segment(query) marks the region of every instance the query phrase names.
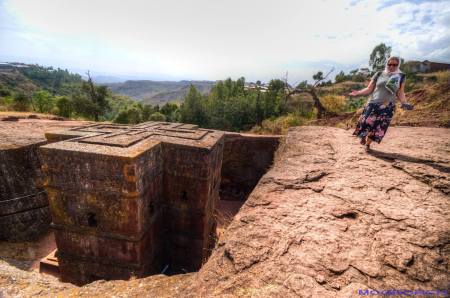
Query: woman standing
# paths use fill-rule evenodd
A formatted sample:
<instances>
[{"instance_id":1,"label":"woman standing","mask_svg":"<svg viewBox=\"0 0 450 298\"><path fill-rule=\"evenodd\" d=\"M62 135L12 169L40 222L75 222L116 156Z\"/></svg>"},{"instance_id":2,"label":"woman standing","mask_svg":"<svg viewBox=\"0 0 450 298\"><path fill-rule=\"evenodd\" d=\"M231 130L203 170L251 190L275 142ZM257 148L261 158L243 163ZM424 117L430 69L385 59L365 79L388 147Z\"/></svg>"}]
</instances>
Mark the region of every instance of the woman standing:
<instances>
[{"instance_id":1,"label":"woman standing","mask_svg":"<svg viewBox=\"0 0 450 298\"><path fill-rule=\"evenodd\" d=\"M400 62L400 57L390 57L387 62L384 71L375 73L367 87L359 91L353 90L348 96L371 95L369 100L363 112L358 121L356 129L353 134L361 138L361 144L365 146L365 150L369 152L371 142L374 141L380 143L386 133L392 118L395 111L395 102L397 97L401 103L401 108L409 110L414 106L407 104L404 91L405 81L405 75L399 70Z\"/></svg>"}]
</instances>

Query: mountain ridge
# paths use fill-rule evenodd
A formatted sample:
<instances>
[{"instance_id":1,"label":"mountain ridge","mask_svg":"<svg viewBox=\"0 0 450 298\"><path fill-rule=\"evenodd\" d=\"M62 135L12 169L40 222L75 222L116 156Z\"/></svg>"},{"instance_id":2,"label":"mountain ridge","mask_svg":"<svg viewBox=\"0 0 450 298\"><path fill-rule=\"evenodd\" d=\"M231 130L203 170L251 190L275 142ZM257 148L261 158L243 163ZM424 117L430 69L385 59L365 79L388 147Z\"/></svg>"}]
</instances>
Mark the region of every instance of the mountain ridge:
<instances>
[{"instance_id":1,"label":"mountain ridge","mask_svg":"<svg viewBox=\"0 0 450 298\"><path fill-rule=\"evenodd\" d=\"M191 81L187 80L175 81L165 81L143 80L128 80L121 83L111 83L103 84L107 86L115 93L128 96L143 103L155 105L156 104L164 104L168 102L179 102L187 93L191 84L196 87L199 92L203 94L209 93L215 83L214 81L201 80L195 80Z\"/></svg>"}]
</instances>

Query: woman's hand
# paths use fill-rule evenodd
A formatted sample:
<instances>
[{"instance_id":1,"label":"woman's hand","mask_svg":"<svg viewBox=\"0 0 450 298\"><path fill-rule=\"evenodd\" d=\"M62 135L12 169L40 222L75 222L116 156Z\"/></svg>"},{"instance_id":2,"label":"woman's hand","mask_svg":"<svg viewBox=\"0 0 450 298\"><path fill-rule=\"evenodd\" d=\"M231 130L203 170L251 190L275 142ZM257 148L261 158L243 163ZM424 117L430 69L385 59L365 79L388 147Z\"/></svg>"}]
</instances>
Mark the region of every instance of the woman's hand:
<instances>
[{"instance_id":1,"label":"woman's hand","mask_svg":"<svg viewBox=\"0 0 450 298\"><path fill-rule=\"evenodd\" d=\"M359 90L352 90L352 92L347 95L351 96L362 96L371 94L374 90L375 86L375 83L372 79L369 84L366 88L363 89L358 91Z\"/></svg>"},{"instance_id":2,"label":"woman's hand","mask_svg":"<svg viewBox=\"0 0 450 298\"><path fill-rule=\"evenodd\" d=\"M360 92L356 90L352 90L352 92L347 95L350 96L356 96L360 95Z\"/></svg>"},{"instance_id":3,"label":"woman's hand","mask_svg":"<svg viewBox=\"0 0 450 298\"><path fill-rule=\"evenodd\" d=\"M415 107L411 104L405 102L401 104L401 108L404 110L413 110L414 108Z\"/></svg>"}]
</instances>

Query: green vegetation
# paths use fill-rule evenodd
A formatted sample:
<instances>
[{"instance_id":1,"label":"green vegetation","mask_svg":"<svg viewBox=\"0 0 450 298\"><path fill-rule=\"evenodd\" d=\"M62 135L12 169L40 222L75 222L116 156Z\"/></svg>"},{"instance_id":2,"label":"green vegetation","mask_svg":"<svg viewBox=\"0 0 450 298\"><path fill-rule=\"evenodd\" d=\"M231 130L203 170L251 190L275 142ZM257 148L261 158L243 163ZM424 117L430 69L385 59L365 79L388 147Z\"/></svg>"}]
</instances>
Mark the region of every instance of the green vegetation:
<instances>
[{"instance_id":1,"label":"green vegetation","mask_svg":"<svg viewBox=\"0 0 450 298\"><path fill-rule=\"evenodd\" d=\"M180 98L175 102L165 102L163 106L146 104L132 100L130 97L113 93L108 87L95 84L88 73L88 80L83 80L80 75L70 73L66 70L56 69L34 65L9 72L0 72L0 110L32 111L53 114L68 118L84 119L98 121L109 121L125 124L133 124L149 121L158 121L181 122L196 124L201 127L231 131L252 131L256 133L285 133L290 126L301 125L315 121L321 121L333 117L344 119L358 110L365 104L367 97L350 98L346 96L351 90L364 88L373 73L383 67L392 49L384 44L379 44L372 51L369 60L372 71L366 69L362 72L355 69L346 74L342 70L336 75L334 84L327 78L331 71L325 75L321 70L312 76L316 83L311 85L306 81L301 82L294 88L287 86L283 80L273 79L265 86L258 80L256 84L246 85L243 76L237 80L228 79L216 82L206 95L203 88L212 82L205 82L199 90L195 84L187 85L185 81L175 83L183 85L178 94L185 94L184 98ZM416 74L403 69L406 74L406 91L418 90L431 83L449 84L449 72L429 74ZM152 86L156 84L160 91L168 87L171 82L152 82ZM137 84L142 89L150 81L128 81L127 85Z\"/></svg>"},{"instance_id":2,"label":"green vegetation","mask_svg":"<svg viewBox=\"0 0 450 298\"><path fill-rule=\"evenodd\" d=\"M345 74L343 71L340 71L335 77L335 82L338 83L344 82L347 81L359 82L363 82L367 80L367 77L360 73L358 73L358 69L357 69L350 71L349 74Z\"/></svg>"},{"instance_id":3,"label":"green vegetation","mask_svg":"<svg viewBox=\"0 0 450 298\"><path fill-rule=\"evenodd\" d=\"M71 73L67 69L63 70L59 68L55 69L52 67L45 67L37 65L30 65L29 67L20 69L21 73L41 88L49 92L53 95L68 95L72 94L74 89L77 89L82 82L83 81L80 75Z\"/></svg>"},{"instance_id":4,"label":"green vegetation","mask_svg":"<svg viewBox=\"0 0 450 298\"><path fill-rule=\"evenodd\" d=\"M128 97L112 93L106 86L99 86L94 83L89 73L87 80L83 80L80 76L64 70L33 65L28 68L17 70L8 77L0 77L0 107L4 110L32 111L53 114L68 118L84 119L98 121L109 121L125 124L134 124L147 121L164 121L193 123L202 127L233 131L264 130L269 126L273 132L279 133L278 126L285 127L301 124L317 115L313 101L308 94L289 96L286 84L281 80L275 79L270 81L266 88L261 88L261 81L256 88L245 88L245 79L241 78L237 80L228 79L216 82L209 94L204 94L193 85L189 85L189 89L180 106L176 103L166 103L162 106L145 104L134 101ZM344 100L334 103L334 97L325 97L325 107L334 112L341 112L349 109ZM317 85L321 88L333 86L330 80ZM299 84L297 88L312 88L306 81ZM319 72L313 76L318 79L323 79L323 73Z\"/></svg>"},{"instance_id":5,"label":"green vegetation","mask_svg":"<svg viewBox=\"0 0 450 298\"><path fill-rule=\"evenodd\" d=\"M95 84L88 73L88 80L83 80L80 75L71 73L66 70L58 69L36 65L29 65L28 67L18 68L11 72L0 73L0 110L31 111L42 113L49 113L68 118L84 119L98 121L112 121L120 123L137 123L154 119L163 119L153 114L159 111L159 107L154 107L137 103L129 98L112 93L107 87ZM169 103L169 108L165 110L169 114L168 119L174 119L173 108Z\"/></svg>"},{"instance_id":6,"label":"green vegetation","mask_svg":"<svg viewBox=\"0 0 450 298\"><path fill-rule=\"evenodd\" d=\"M369 61L369 65L372 69L373 72L381 70L383 70L385 66L387 60L390 56L392 48L389 46L387 46L383 43L381 43L375 47L370 55Z\"/></svg>"},{"instance_id":7,"label":"green vegetation","mask_svg":"<svg viewBox=\"0 0 450 298\"><path fill-rule=\"evenodd\" d=\"M188 93L191 84L195 86L197 90L202 94L208 94L215 83L211 81L162 81L140 80L131 80L120 83L112 83L106 84L110 89L114 93L129 97L144 104L158 105L161 106L169 102L179 102Z\"/></svg>"},{"instance_id":8,"label":"green vegetation","mask_svg":"<svg viewBox=\"0 0 450 298\"><path fill-rule=\"evenodd\" d=\"M250 90L244 89L245 81L244 77L234 81L230 79L223 81L218 81L212 89L210 94L206 96L200 94L192 85L180 108L181 122L194 123L204 127L234 131L248 130L265 119L282 115L284 111L285 85L283 81L279 80L273 80L269 83L267 92L263 92L258 88Z\"/></svg>"}]
</instances>

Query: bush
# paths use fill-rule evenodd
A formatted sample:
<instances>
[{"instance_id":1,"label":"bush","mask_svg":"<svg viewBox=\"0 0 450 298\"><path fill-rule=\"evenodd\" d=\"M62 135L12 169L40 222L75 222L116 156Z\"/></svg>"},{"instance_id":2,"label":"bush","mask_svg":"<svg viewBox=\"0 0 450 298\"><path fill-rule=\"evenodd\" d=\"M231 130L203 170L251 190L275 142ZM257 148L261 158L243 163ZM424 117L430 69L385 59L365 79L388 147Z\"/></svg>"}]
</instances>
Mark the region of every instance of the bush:
<instances>
[{"instance_id":1,"label":"bush","mask_svg":"<svg viewBox=\"0 0 450 298\"><path fill-rule=\"evenodd\" d=\"M151 114L149 118L150 121L166 121L166 116L163 114L159 112L154 112L156 113Z\"/></svg>"},{"instance_id":2,"label":"bush","mask_svg":"<svg viewBox=\"0 0 450 298\"><path fill-rule=\"evenodd\" d=\"M58 109L57 113L58 115L63 117L70 118L73 111L73 107L72 103L67 97L63 96L62 97L58 97L56 100L56 106Z\"/></svg>"},{"instance_id":3,"label":"bush","mask_svg":"<svg viewBox=\"0 0 450 298\"><path fill-rule=\"evenodd\" d=\"M272 119L267 119L263 121L260 126L256 126L251 129L251 133L270 134L286 134L289 128L289 127L305 125L306 120L300 116L293 114L289 114L287 115Z\"/></svg>"},{"instance_id":4,"label":"bush","mask_svg":"<svg viewBox=\"0 0 450 298\"><path fill-rule=\"evenodd\" d=\"M436 78L438 83L450 83L450 71L442 71L435 73Z\"/></svg>"},{"instance_id":5,"label":"bush","mask_svg":"<svg viewBox=\"0 0 450 298\"><path fill-rule=\"evenodd\" d=\"M0 86L0 97L6 97L11 95L11 93L8 89L3 86Z\"/></svg>"},{"instance_id":6,"label":"bush","mask_svg":"<svg viewBox=\"0 0 450 298\"><path fill-rule=\"evenodd\" d=\"M365 103L367 99L364 97L360 97L356 98L348 100L346 110L351 112L355 111L364 106Z\"/></svg>"},{"instance_id":7,"label":"bush","mask_svg":"<svg viewBox=\"0 0 450 298\"><path fill-rule=\"evenodd\" d=\"M320 101L327 111L339 114L346 111L347 103L346 97L341 95L325 95L320 98Z\"/></svg>"},{"instance_id":8,"label":"bush","mask_svg":"<svg viewBox=\"0 0 450 298\"><path fill-rule=\"evenodd\" d=\"M132 108L120 111L114 120L115 123L126 124L136 124L141 122L141 116L140 111L136 108L134 107Z\"/></svg>"},{"instance_id":9,"label":"bush","mask_svg":"<svg viewBox=\"0 0 450 298\"><path fill-rule=\"evenodd\" d=\"M356 74L352 76L352 81L357 82L365 82L367 78L364 75L360 74Z\"/></svg>"},{"instance_id":10,"label":"bush","mask_svg":"<svg viewBox=\"0 0 450 298\"><path fill-rule=\"evenodd\" d=\"M44 90L35 91L32 97L32 103L34 110L40 113L49 113L52 109L54 105L54 99L50 93Z\"/></svg>"},{"instance_id":11,"label":"bush","mask_svg":"<svg viewBox=\"0 0 450 298\"><path fill-rule=\"evenodd\" d=\"M13 98L13 102L12 106L13 110L18 111L27 111L29 110L30 100L29 96L22 92L18 92L20 93L16 93Z\"/></svg>"},{"instance_id":12,"label":"bush","mask_svg":"<svg viewBox=\"0 0 450 298\"><path fill-rule=\"evenodd\" d=\"M309 101L299 101L297 104L298 108L297 112L301 117L310 119L313 118L314 114L314 103Z\"/></svg>"}]
</instances>

